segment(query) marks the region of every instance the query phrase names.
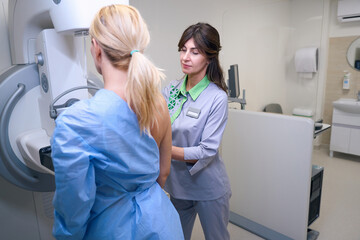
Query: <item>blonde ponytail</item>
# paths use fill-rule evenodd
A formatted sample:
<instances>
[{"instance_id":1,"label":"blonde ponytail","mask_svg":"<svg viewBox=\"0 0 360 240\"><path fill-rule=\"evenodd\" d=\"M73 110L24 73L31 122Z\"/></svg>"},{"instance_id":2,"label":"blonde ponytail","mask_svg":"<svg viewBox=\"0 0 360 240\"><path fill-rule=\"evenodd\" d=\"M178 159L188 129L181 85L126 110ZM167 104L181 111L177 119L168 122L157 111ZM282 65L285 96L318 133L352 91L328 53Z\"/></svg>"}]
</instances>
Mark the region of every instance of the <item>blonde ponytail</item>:
<instances>
[{"instance_id":1,"label":"blonde ponytail","mask_svg":"<svg viewBox=\"0 0 360 240\"><path fill-rule=\"evenodd\" d=\"M132 56L129 66L128 71L128 80L126 86L126 96L128 103L132 108L136 114L138 119L141 130L150 130L153 126L157 126L157 120L160 113L158 108L160 100L159 99L163 97L160 91L160 86L161 80L164 76L162 72L157 68L141 53L136 52Z\"/></svg>"},{"instance_id":2,"label":"blonde ponytail","mask_svg":"<svg viewBox=\"0 0 360 240\"><path fill-rule=\"evenodd\" d=\"M94 19L90 28L90 34L99 44L111 62L113 66L119 69L128 71L128 77L125 88L125 93L126 101L135 113L139 122L140 130L149 133L151 128L158 125L157 120L160 116L159 108L162 96L160 89L160 84L164 74L157 68L153 64L143 53L150 40L150 36L146 24L137 10L133 6L119 5L112 5L103 8L98 12Z\"/></svg>"}]
</instances>

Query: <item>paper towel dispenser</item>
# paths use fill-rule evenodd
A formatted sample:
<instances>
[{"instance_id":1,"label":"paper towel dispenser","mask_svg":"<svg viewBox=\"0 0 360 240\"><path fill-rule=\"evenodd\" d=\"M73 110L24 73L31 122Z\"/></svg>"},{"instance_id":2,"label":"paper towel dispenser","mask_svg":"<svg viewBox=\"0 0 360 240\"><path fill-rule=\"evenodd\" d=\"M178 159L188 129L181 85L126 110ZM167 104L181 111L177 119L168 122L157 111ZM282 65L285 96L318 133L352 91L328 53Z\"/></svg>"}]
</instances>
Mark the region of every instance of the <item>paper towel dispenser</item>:
<instances>
[{"instance_id":1,"label":"paper towel dispenser","mask_svg":"<svg viewBox=\"0 0 360 240\"><path fill-rule=\"evenodd\" d=\"M338 0L338 9L337 13L338 17L338 21L341 22L360 21L360 1L356 0Z\"/></svg>"}]
</instances>

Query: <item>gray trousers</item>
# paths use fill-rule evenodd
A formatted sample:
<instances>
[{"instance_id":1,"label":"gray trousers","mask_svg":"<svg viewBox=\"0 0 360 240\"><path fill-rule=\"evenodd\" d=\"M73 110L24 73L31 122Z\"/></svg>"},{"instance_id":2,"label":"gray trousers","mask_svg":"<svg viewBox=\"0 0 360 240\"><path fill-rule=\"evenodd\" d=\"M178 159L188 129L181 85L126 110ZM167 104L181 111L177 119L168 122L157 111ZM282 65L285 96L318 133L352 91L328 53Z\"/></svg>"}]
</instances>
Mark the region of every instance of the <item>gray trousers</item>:
<instances>
[{"instance_id":1,"label":"gray trousers","mask_svg":"<svg viewBox=\"0 0 360 240\"><path fill-rule=\"evenodd\" d=\"M229 240L230 236L227 227L229 220L229 200L231 195L230 191L218 199L206 201L197 201L177 199L171 197L172 202L179 214L181 222L185 240L190 240L196 216L198 213L200 221L206 240Z\"/></svg>"}]
</instances>

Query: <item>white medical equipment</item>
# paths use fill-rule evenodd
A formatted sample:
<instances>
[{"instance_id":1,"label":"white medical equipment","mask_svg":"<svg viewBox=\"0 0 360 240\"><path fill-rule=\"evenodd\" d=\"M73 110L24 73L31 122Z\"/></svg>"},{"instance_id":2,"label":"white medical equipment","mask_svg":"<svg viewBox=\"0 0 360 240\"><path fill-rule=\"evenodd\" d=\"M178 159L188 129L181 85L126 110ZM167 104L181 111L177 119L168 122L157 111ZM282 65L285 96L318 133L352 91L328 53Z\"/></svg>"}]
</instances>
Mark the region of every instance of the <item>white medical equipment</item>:
<instances>
[{"instance_id":1,"label":"white medical equipment","mask_svg":"<svg viewBox=\"0 0 360 240\"><path fill-rule=\"evenodd\" d=\"M83 99L88 97L88 81L86 65L85 38L88 33L88 29L95 14L101 7L111 4L129 4L129 0L9 0L9 33L12 62L13 66L0 75L0 175L10 182L21 188L32 191L45 192L54 191L55 187L54 180L54 172L43 164L39 152L50 145L50 140L54 127L54 121L49 115L49 107L54 105L56 100L58 105L52 108L54 114L59 106L64 106L75 99ZM80 89L58 98L57 97L71 88Z\"/></svg>"}]
</instances>

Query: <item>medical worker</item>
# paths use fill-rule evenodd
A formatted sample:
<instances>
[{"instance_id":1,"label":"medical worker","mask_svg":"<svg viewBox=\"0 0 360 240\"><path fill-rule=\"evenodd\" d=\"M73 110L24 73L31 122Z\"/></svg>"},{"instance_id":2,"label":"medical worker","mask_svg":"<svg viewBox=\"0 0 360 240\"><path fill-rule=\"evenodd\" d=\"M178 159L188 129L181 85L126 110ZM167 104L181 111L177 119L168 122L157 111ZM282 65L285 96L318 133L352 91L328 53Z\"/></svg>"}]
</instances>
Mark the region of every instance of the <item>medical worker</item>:
<instances>
[{"instance_id":1,"label":"medical worker","mask_svg":"<svg viewBox=\"0 0 360 240\"><path fill-rule=\"evenodd\" d=\"M190 239L195 219L198 214L206 239L222 240L230 238L227 228L229 217L229 200L231 193L229 181L224 164L219 153L219 147L228 117L228 105L227 88L224 82L223 73L219 61L219 53L221 49L218 31L210 25L205 23L198 23L187 28L183 33L178 44L178 49L180 53L180 64L185 77L181 80L172 81L163 91L170 114L172 126L172 156L171 171L165 186L166 191L170 194L172 202L179 213L185 238Z\"/></svg>"},{"instance_id":2,"label":"medical worker","mask_svg":"<svg viewBox=\"0 0 360 240\"><path fill-rule=\"evenodd\" d=\"M140 239L183 239L180 220L177 212L160 185L164 184L170 169L171 145L171 128L168 110L164 99L159 89L161 72L142 54L149 42L149 33L145 24L138 11L133 7L122 5L113 5L101 9L95 17L90 28L91 44L91 51L97 71L103 76L104 88L100 90L90 99L77 102L62 113L56 120L56 127L52 140L52 156L55 170L56 190L53 202L55 211L53 234L57 239L92 239L97 240L116 239L127 240Z\"/></svg>"}]
</instances>

